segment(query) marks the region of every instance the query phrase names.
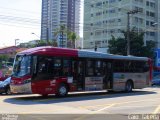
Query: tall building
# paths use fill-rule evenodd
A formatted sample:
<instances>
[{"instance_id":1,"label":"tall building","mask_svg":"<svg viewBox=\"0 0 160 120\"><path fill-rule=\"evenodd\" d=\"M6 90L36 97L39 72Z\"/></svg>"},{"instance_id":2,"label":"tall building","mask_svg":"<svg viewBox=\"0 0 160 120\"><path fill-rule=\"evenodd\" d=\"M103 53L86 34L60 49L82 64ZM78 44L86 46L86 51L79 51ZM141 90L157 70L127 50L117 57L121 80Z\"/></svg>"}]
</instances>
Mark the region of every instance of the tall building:
<instances>
[{"instance_id":1,"label":"tall building","mask_svg":"<svg viewBox=\"0 0 160 120\"><path fill-rule=\"evenodd\" d=\"M42 9L41 34L41 40L57 40L58 46L61 47L66 47L67 45L67 37L66 33L55 34L59 29L60 31L60 26L65 26L65 28L70 30L74 32L79 31L79 26L77 26L76 22L80 23L79 22L79 20L80 2L76 2L81 0L42 0ZM80 32L76 33L79 34L79 33Z\"/></svg>"},{"instance_id":2,"label":"tall building","mask_svg":"<svg viewBox=\"0 0 160 120\"><path fill-rule=\"evenodd\" d=\"M152 40L157 42L157 47L160 47L160 34L158 31L160 27L160 12L159 14L160 8L160 0L86 0L88 1L84 1L84 29L83 36L84 34L84 39L83 44L84 42L84 48L93 48L96 46L99 48L107 48L108 44L108 40L110 40L112 35L116 37L124 37L122 33L121 34L121 30L127 30L127 12L134 10L135 10L142 11L134 14L130 14L130 22L129 20L130 25L130 29L135 28L136 31L141 32L145 32L144 39L144 43L149 40Z\"/></svg>"}]
</instances>

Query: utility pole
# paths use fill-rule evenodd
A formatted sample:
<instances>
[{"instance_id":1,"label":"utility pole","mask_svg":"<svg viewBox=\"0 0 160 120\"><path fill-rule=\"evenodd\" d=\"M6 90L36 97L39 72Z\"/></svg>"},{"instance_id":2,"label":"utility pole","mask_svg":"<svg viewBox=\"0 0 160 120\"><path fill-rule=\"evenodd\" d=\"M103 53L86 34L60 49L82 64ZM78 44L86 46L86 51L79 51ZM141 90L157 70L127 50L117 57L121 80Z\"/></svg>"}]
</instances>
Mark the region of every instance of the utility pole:
<instances>
[{"instance_id":1,"label":"utility pole","mask_svg":"<svg viewBox=\"0 0 160 120\"><path fill-rule=\"evenodd\" d=\"M142 11L138 10L130 10L132 11L128 11L127 14L127 55L130 55L130 14L135 14Z\"/></svg>"}]
</instances>

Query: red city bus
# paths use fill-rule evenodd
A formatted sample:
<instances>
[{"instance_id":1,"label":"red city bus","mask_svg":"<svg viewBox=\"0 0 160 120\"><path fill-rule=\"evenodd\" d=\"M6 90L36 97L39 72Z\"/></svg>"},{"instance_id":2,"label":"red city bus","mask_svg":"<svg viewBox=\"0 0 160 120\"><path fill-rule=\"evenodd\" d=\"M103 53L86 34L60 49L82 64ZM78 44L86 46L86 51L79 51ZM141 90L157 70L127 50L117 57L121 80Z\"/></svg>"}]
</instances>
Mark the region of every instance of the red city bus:
<instances>
[{"instance_id":1,"label":"red city bus","mask_svg":"<svg viewBox=\"0 0 160 120\"><path fill-rule=\"evenodd\" d=\"M14 63L11 85L11 92L16 93L27 93L40 94L44 96L51 94L55 94L59 96L66 96L68 92L77 91L94 91L98 90L117 91L125 91L130 92L134 89L140 89L145 87L150 86L150 83L152 71L151 60L148 58L144 57L124 56L95 52L81 50L62 48L57 48L47 46L49 47L39 47L26 50L21 52L16 55Z\"/></svg>"}]
</instances>

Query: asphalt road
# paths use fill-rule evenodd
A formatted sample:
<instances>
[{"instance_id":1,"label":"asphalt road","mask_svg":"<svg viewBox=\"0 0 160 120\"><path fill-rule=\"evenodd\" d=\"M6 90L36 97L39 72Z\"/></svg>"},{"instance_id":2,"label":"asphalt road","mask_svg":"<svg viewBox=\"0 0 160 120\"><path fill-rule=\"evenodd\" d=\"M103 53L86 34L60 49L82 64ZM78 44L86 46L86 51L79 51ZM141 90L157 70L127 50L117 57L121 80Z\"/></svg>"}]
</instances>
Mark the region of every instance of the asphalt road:
<instances>
[{"instance_id":1,"label":"asphalt road","mask_svg":"<svg viewBox=\"0 0 160 120\"><path fill-rule=\"evenodd\" d=\"M4 120L3 118L8 117L13 117L17 120L16 116L17 117L21 120L21 119L26 120L30 119L39 120L43 120L50 119L59 120L59 119L68 120L74 119L75 120L90 120L88 119L95 120L105 119L107 120L111 119L112 120L117 119L121 120L130 119L141 119L146 118L145 114L146 115L151 114L156 114L160 113L160 88L156 87L151 87L153 88L147 88L139 90L135 90L134 92L130 93L118 92L120 93L109 93L102 91L104 92L89 93L69 94L68 97L62 98L57 98L53 95L50 96L46 98L44 98L38 95L1 95L0 98L0 115L1 113L0 119L2 118ZM156 119L160 120L160 116L146 116L150 119ZM8 115L16 115L14 116L6 116Z\"/></svg>"}]
</instances>

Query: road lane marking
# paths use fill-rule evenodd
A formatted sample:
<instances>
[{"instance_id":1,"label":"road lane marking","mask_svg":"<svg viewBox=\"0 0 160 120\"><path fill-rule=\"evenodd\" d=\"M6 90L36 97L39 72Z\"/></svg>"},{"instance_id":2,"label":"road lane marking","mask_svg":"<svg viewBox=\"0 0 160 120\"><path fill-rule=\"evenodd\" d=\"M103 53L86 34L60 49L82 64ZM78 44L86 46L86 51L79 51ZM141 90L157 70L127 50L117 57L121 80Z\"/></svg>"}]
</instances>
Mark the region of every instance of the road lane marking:
<instances>
[{"instance_id":1,"label":"road lane marking","mask_svg":"<svg viewBox=\"0 0 160 120\"><path fill-rule=\"evenodd\" d=\"M95 112L100 112L104 110L108 109L116 105L117 104L112 104L108 106L100 109Z\"/></svg>"},{"instance_id":2,"label":"road lane marking","mask_svg":"<svg viewBox=\"0 0 160 120\"><path fill-rule=\"evenodd\" d=\"M104 111L102 110L106 110L114 106L116 104L111 104L105 107L90 113L82 116L78 118L74 119L75 120L80 120L95 114L99 114L97 113ZM108 113L110 112L106 112L104 113Z\"/></svg>"},{"instance_id":3,"label":"road lane marking","mask_svg":"<svg viewBox=\"0 0 160 120\"><path fill-rule=\"evenodd\" d=\"M153 114L155 114L160 113L160 105L154 110Z\"/></svg>"},{"instance_id":4,"label":"road lane marking","mask_svg":"<svg viewBox=\"0 0 160 120\"><path fill-rule=\"evenodd\" d=\"M120 103L116 102L118 103L105 104L94 105L88 106L79 106L79 108L83 108L86 109L98 107L102 106L106 106L114 104L114 105L118 105L132 103L144 102L149 101L155 101L160 99L160 98L156 98L158 99L153 99L139 100L135 101L123 102L118 102Z\"/></svg>"}]
</instances>

